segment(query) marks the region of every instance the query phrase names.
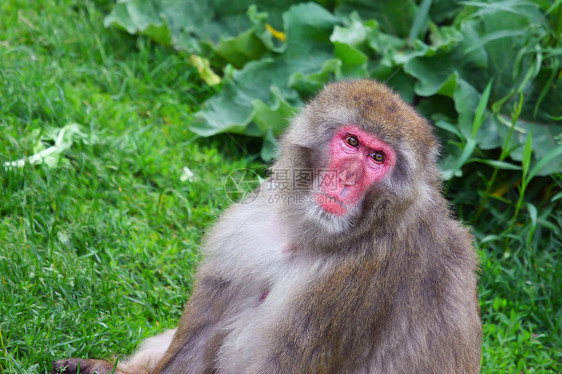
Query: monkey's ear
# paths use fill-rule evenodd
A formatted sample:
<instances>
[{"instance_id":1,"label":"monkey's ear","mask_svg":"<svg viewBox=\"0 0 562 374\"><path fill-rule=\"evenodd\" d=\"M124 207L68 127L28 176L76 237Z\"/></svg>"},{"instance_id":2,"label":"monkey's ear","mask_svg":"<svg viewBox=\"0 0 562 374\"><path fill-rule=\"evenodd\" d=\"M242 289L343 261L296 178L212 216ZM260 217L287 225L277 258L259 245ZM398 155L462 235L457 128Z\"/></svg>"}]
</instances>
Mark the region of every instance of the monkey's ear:
<instances>
[{"instance_id":1,"label":"monkey's ear","mask_svg":"<svg viewBox=\"0 0 562 374\"><path fill-rule=\"evenodd\" d=\"M291 144L286 148L286 152L292 155L294 160L298 160L297 163L299 165L295 165L295 168L312 168L312 165L320 165L316 163L318 156L316 151L311 147L305 145L297 144Z\"/></svg>"}]
</instances>

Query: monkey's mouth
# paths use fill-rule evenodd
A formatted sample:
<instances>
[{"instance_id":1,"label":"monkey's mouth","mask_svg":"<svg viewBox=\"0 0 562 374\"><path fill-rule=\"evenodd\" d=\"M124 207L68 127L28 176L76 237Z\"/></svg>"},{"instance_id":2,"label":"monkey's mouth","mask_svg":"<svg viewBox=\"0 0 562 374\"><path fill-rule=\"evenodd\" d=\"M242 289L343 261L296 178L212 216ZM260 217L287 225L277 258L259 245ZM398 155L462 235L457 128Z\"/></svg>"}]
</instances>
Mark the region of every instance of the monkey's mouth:
<instances>
[{"instance_id":1,"label":"monkey's mouth","mask_svg":"<svg viewBox=\"0 0 562 374\"><path fill-rule=\"evenodd\" d=\"M347 209L343 204L337 197L326 194L316 194L316 200L317 204L325 211L332 214L340 216L346 215Z\"/></svg>"}]
</instances>

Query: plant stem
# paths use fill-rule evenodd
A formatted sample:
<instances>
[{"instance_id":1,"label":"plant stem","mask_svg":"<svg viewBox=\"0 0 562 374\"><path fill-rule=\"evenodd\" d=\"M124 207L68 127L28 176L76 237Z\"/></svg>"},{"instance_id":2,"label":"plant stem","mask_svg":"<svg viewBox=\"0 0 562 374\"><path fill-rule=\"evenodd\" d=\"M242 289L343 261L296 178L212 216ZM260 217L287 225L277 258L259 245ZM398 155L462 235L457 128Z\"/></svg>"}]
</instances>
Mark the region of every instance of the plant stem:
<instances>
[{"instance_id":1,"label":"plant stem","mask_svg":"<svg viewBox=\"0 0 562 374\"><path fill-rule=\"evenodd\" d=\"M500 156L498 161L502 161L508 156L510 152L509 145L515 126L521 112L523 99L522 95L520 95L519 103L515 105L514 110L512 114L512 118L511 125L507 138L504 142ZM475 220L478 220L485 207L490 195L491 190L497 176L499 169L498 167L494 167L493 173L489 181L486 185L486 189L480 203L476 213Z\"/></svg>"}]
</instances>

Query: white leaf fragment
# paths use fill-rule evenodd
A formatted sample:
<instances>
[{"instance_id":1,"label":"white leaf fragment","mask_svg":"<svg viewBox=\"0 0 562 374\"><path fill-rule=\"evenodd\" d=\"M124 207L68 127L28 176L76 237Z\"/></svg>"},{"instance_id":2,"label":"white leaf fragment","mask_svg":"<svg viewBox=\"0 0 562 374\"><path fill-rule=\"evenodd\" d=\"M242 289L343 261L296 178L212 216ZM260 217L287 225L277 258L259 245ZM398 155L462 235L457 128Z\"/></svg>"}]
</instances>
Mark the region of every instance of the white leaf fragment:
<instances>
[{"instance_id":1,"label":"white leaf fragment","mask_svg":"<svg viewBox=\"0 0 562 374\"><path fill-rule=\"evenodd\" d=\"M92 144L96 142L95 136L84 133L79 124L73 123L60 128L53 129L40 136L37 140L37 143L33 149L37 152L31 156L14 161L8 161L3 163L5 168L19 168L23 167L27 164L35 165L44 163L50 167L54 167L58 165L60 161L63 152L70 148L75 141L81 141L86 144ZM54 140L54 144L46 149L43 143L46 140Z\"/></svg>"},{"instance_id":2,"label":"white leaf fragment","mask_svg":"<svg viewBox=\"0 0 562 374\"><path fill-rule=\"evenodd\" d=\"M183 167L180 174L180 181L184 182L187 181L192 181L194 174L188 167Z\"/></svg>"}]
</instances>

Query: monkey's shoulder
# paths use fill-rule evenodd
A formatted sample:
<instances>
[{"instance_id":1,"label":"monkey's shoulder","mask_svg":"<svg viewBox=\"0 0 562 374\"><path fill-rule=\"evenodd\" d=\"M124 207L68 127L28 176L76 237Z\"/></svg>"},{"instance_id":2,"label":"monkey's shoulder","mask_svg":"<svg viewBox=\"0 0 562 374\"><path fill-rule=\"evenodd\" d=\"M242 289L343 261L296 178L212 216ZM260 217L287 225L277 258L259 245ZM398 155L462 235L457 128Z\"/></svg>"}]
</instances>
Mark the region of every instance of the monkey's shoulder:
<instances>
[{"instance_id":1,"label":"monkey's shoulder","mask_svg":"<svg viewBox=\"0 0 562 374\"><path fill-rule=\"evenodd\" d=\"M261 206L258 199L253 207L237 204L226 211L211 230L202 248L206 263L213 267L213 271L227 278L231 277L243 279L247 279L248 274L259 274L263 278L270 277L268 273L278 268L278 264L286 257L283 252L290 244L287 235L283 231L278 217L265 207Z\"/></svg>"}]
</instances>

